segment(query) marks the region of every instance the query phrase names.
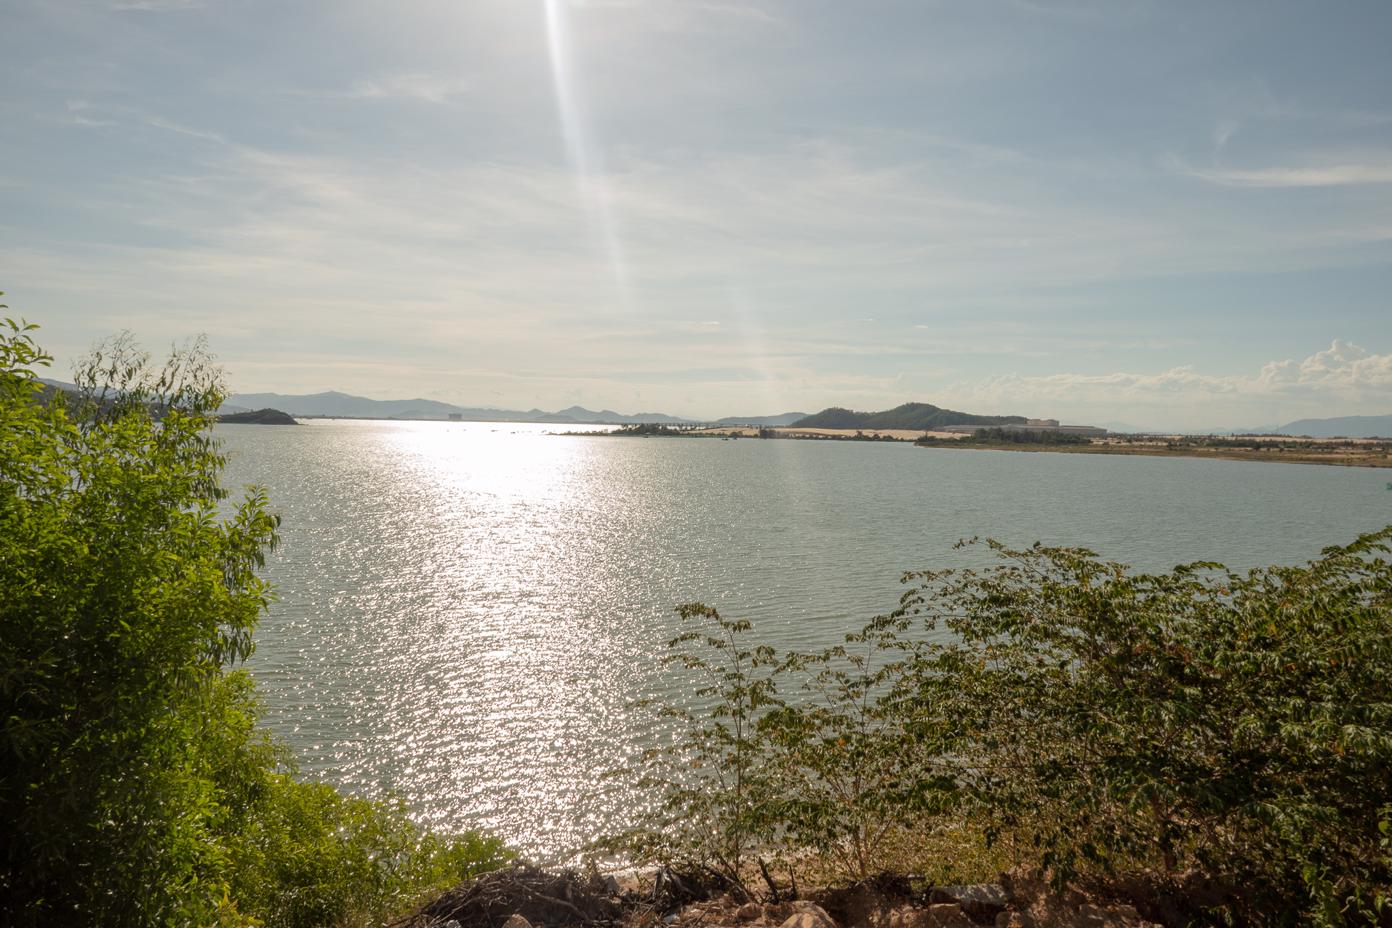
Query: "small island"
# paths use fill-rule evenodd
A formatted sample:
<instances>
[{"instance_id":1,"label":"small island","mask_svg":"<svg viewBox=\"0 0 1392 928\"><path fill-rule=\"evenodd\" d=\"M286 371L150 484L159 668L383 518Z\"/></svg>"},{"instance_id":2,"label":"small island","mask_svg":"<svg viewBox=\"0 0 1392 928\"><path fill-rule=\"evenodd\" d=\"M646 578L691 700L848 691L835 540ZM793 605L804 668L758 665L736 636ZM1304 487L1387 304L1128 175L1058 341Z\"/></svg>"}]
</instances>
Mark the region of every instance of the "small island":
<instances>
[{"instance_id":1,"label":"small island","mask_svg":"<svg viewBox=\"0 0 1392 928\"><path fill-rule=\"evenodd\" d=\"M218 415L218 422L223 424L293 425L299 424L292 416L278 409L266 408L258 410L224 414Z\"/></svg>"}]
</instances>

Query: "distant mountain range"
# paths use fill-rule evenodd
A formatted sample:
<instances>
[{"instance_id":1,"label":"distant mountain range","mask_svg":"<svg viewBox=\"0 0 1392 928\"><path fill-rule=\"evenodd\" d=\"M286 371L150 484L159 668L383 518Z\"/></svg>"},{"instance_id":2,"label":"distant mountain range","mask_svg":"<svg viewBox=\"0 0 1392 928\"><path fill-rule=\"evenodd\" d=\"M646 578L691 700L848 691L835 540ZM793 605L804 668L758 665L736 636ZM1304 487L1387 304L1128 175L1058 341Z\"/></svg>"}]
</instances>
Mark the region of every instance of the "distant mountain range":
<instances>
[{"instance_id":1,"label":"distant mountain range","mask_svg":"<svg viewBox=\"0 0 1392 928\"><path fill-rule=\"evenodd\" d=\"M1345 437L1392 437L1392 415L1380 416L1351 416L1317 419L1303 419L1294 421L1275 430L1277 434L1306 436L1320 438Z\"/></svg>"},{"instance_id":2,"label":"distant mountain range","mask_svg":"<svg viewBox=\"0 0 1392 928\"><path fill-rule=\"evenodd\" d=\"M788 426L807 417L807 413L799 412L792 412L771 416L735 417L726 417L716 420L711 424L721 426L748 426L779 427Z\"/></svg>"},{"instance_id":3,"label":"distant mountain range","mask_svg":"<svg viewBox=\"0 0 1392 928\"><path fill-rule=\"evenodd\" d=\"M793 427L836 429L898 429L926 431L953 425L991 425L1024 424L1029 420L1020 416L988 416L971 414L942 408L927 403L907 403L889 410L878 412L857 412L838 407L832 407L792 423Z\"/></svg>"},{"instance_id":4,"label":"distant mountain range","mask_svg":"<svg viewBox=\"0 0 1392 928\"><path fill-rule=\"evenodd\" d=\"M623 424L646 423L674 425L692 423L696 421L659 413L622 414L608 409L592 410L576 405L555 412L533 409L524 411L482 407L465 407L428 399L376 400L333 391L306 395L289 395L274 393L232 394L222 409L232 411L274 408L298 417L327 417L413 419L447 419L453 416L469 421L535 422L565 424ZM785 425L806 415L799 411L773 416L729 417L719 420L717 424L739 425Z\"/></svg>"},{"instance_id":5,"label":"distant mountain range","mask_svg":"<svg viewBox=\"0 0 1392 928\"><path fill-rule=\"evenodd\" d=\"M694 420L657 413L621 414L608 409L596 411L575 405L553 413L537 409L523 411L481 407L465 407L428 399L375 400L334 391L305 395L269 393L233 394L219 411L233 413L270 408L301 417L391 418L400 419L448 419L453 413L468 421L548 422L562 424L627 424L631 423L741 425L775 427L930 430L949 425L988 425L1023 424L1028 420L1018 416L983 416L951 410L924 403L909 403L882 412L858 412L834 406L812 415L793 411L771 416L729 416L716 420ZM1300 419L1279 427L1194 429L1190 434L1277 434L1323 438L1350 437L1359 438L1392 437L1392 415ZM1100 424L1115 432L1149 432L1117 421ZM43 383L67 391L76 390L72 383L41 377Z\"/></svg>"},{"instance_id":6,"label":"distant mountain range","mask_svg":"<svg viewBox=\"0 0 1392 928\"><path fill-rule=\"evenodd\" d=\"M1392 438L1392 415L1378 416L1351 416L1301 419L1279 426L1269 424L1246 427L1211 428L1192 430L1148 430L1154 432L1183 433L1197 435L1284 435L1317 438Z\"/></svg>"}]
</instances>

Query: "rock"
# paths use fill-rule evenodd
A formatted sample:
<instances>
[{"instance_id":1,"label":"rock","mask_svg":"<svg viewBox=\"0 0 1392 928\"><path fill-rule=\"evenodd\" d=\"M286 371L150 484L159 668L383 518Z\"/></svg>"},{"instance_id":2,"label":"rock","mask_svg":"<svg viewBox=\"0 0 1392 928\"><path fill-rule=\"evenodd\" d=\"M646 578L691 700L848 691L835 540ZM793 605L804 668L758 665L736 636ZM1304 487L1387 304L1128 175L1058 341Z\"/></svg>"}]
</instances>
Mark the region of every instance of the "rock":
<instances>
[{"instance_id":1,"label":"rock","mask_svg":"<svg viewBox=\"0 0 1392 928\"><path fill-rule=\"evenodd\" d=\"M762 906L755 902L749 902L739 907L735 914L736 919L741 922L746 922L755 920L762 916L763 912Z\"/></svg>"},{"instance_id":2,"label":"rock","mask_svg":"<svg viewBox=\"0 0 1392 928\"><path fill-rule=\"evenodd\" d=\"M869 928L886 928L890 913L897 908L908 906L917 896L914 888L906 879L886 875L840 887L814 890L810 897L841 925Z\"/></svg>"},{"instance_id":3,"label":"rock","mask_svg":"<svg viewBox=\"0 0 1392 928\"><path fill-rule=\"evenodd\" d=\"M623 871L604 875L606 886L612 881L618 888L615 894L619 895L632 894L642 894L644 887L643 879L638 873L630 871Z\"/></svg>"},{"instance_id":4,"label":"rock","mask_svg":"<svg viewBox=\"0 0 1392 928\"><path fill-rule=\"evenodd\" d=\"M1126 928L1161 928L1158 924L1144 919L1133 906L1122 904L1104 905L1091 900L1075 889L1056 889L1050 886L1043 873L1018 868L1002 876L1004 890L1012 906L1023 911L1003 913L997 917L997 928Z\"/></svg>"},{"instance_id":5,"label":"rock","mask_svg":"<svg viewBox=\"0 0 1392 928\"><path fill-rule=\"evenodd\" d=\"M513 914L503 923L503 928L532 928L531 924L526 918L519 914Z\"/></svg>"},{"instance_id":6,"label":"rock","mask_svg":"<svg viewBox=\"0 0 1392 928\"><path fill-rule=\"evenodd\" d=\"M974 923L967 916L960 905L953 903L928 904L923 910L925 917L921 924L923 928L974 928Z\"/></svg>"},{"instance_id":7,"label":"rock","mask_svg":"<svg viewBox=\"0 0 1392 928\"><path fill-rule=\"evenodd\" d=\"M1070 928L1160 928L1153 923L1142 919L1136 909L1129 905L1102 906L1091 904L1084 904L1079 906L1075 915L1065 923Z\"/></svg>"},{"instance_id":8,"label":"rock","mask_svg":"<svg viewBox=\"0 0 1392 928\"><path fill-rule=\"evenodd\" d=\"M837 928L836 924L822 908L812 903L799 901L793 904L795 908L794 913L781 924L780 928Z\"/></svg>"},{"instance_id":9,"label":"rock","mask_svg":"<svg viewBox=\"0 0 1392 928\"><path fill-rule=\"evenodd\" d=\"M969 918L984 922L992 922L1006 909L1008 900L1004 887L999 884L989 883L936 887L930 892L929 901L935 903L956 903Z\"/></svg>"},{"instance_id":10,"label":"rock","mask_svg":"<svg viewBox=\"0 0 1392 928\"><path fill-rule=\"evenodd\" d=\"M1019 910L1035 913L1042 908L1052 909L1058 906L1074 907L1086 900L1079 893L1069 890L1058 892L1050 884L1045 873L1021 867L1002 874L1001 884L1008 902Z\"/></svg>"},{"instance_id":11,"label":"rock","mask_svg":"<svg viewBox=\"0 0 1392 928\"><path fill-rule=\"evenodd\" d=\"M1129 905L1114 905L1106 906L1083 902L1075 908L1055 905L1033 913L1023 924L1029 928L1163 928L1141 917L1135 908Z\"/></svg>"},{"instance_id":12,"label":"rock","mask_svg":"<svg viewBox=\"0 0 1392 928\"><path fill-rule=\"evenodd\" d=\"M974 928L974 924L958 904L940 903L921 907L915 906L904 906L893 910L880 922L885 928Z\"/></svg>"}]
</instances>

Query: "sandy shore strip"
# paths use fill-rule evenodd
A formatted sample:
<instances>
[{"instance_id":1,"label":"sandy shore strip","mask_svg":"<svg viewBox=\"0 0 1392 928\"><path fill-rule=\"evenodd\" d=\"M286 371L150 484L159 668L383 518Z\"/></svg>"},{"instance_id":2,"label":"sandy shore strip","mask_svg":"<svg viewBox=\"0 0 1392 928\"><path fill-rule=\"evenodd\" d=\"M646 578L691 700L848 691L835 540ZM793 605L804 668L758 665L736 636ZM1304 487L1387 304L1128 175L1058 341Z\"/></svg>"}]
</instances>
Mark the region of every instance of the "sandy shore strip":
<instances>
[{"instance_id":1,"label":"sandy shore strip","mask_svg":"<svg viewBox=\"0 0 1392 928\"><path fill-rule=\"evenodd\" d=\"M1169 442L1154 440L1105 439L1086 444L973 443L947 443L925 446L968 451L987 451L1198 458L1202 459L1385 468L1392 468L1392 442L1335 441L1295 441L1285 444L1264 441L1256 448L1214 446L1185 441Z\"/></svg>"},{"instance_id":2,"label":"sandy shore strip","mask_svg":"<svg viewBox=\"0 0 1392 928\"><path fill-rule=\"evenodd\" d=\"M771 430L777 438L813 440L854 440L857 436L911 442L925 437L941 441L936 447L955 447L968 450L1181 457L1385 468L1392 468L1392 442L1385 439L1318 439L1288 436L1226 436L1219 440L1230 444L1208 445L1209 436L1157 435L1111 435L1080 444L964 442L964 433L897 429L866 430L777 427ZM712 437L759 437L759 428L727 426L693 430L682 434ZM1257 447L1240 447L1242 442L1250 442Z\"/></svg>"},{"instance_id":3,"label":"sandy shore strip","mask_svg":"<svg viewBox=\"0 0 1392 928\"><path fill-rule=\"evenodd\" d=\"M912 442L924 437L946 440L959 440L967 436L961 433L904 429L838 429L777 427L772 430L778 438L831 439L847 440L855 438L858 434L868 438L887 439ZM734 427L724 426L693 430L687 434L698 435L758 438L760 429L751 427Z\"/></svg>"}]
</instances>

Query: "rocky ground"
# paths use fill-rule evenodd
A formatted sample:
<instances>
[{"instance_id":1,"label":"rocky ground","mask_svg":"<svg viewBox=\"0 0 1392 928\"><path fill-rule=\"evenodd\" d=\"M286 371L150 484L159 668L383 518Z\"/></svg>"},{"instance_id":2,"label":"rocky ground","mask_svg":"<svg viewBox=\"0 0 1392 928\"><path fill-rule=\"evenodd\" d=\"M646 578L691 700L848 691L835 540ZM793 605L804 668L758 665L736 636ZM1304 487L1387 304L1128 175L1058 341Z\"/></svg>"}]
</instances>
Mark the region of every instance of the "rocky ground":
<instances>
[{"instance_id":1,"label":"rocky ground","mask_svg":"<svg viewBox=\"0 0 1392 928\"><path fill-rule=\"evenodd\" d=\"M906 879L885 878L853 886L806 891L801 898L787 899L788 891L768 893L769 900L750 899L739 891L713 893L691 880L674 875L644 880L568 872L551 873L520 864L469 882L435 899L396 924L396 928L973 928L979 926L1022 928L1160 928L1161 923L1144 918L1134 906L1073 890L1054 891L1039 876L1019 871L1003 875L998 883L914 889Z\"/></svg>"}]
</instances>

